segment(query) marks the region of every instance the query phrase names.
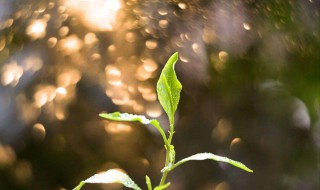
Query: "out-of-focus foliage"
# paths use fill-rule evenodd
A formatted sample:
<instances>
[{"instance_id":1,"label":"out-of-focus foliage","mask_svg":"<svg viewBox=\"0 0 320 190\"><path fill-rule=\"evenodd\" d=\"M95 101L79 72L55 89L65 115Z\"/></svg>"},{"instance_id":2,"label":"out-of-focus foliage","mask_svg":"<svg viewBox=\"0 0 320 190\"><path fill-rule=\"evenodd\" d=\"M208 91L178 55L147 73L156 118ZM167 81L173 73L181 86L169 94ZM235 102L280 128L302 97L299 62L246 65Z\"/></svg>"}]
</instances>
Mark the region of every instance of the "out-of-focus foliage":
<instances>
[{"instance_id":1,"label":"out-of-focus foliage","mask_svg":"<svg viewBox=\"0 0 320 190\"><path fill-rule=\"evenodd\" d=\"M320 67L319 0L282 1L274 0L267 1L179 0L43 0L13 1L0 1L0 189L69 189L93 173L113 168L123 168L141 187L147 174L154 181L160 180L157 171L162 168L164 154L161 139L154 130L122 123L104 122L96 116L102 111L110 112L118 110L155 117L161 121L165 121L164 112L157 101L155 83L166 59L173 52L178 51L181 62L176 69L184 86L176 119L176 128L180 133L175 136L174 140L178 160L198 152L214 152L220 155L230 156L247 164L255 171L255 175L250 175L228 167L210 162L188 164L170 173L172 181L171 189L263 189L287 189L308 190L319 189L319 162L318 158L320 146L320 105L319 101ZM119 189L119 186L103 186L103 188ZM88 185L88 189L101 189L101 187Z\"/></svg>"}]
</instances>

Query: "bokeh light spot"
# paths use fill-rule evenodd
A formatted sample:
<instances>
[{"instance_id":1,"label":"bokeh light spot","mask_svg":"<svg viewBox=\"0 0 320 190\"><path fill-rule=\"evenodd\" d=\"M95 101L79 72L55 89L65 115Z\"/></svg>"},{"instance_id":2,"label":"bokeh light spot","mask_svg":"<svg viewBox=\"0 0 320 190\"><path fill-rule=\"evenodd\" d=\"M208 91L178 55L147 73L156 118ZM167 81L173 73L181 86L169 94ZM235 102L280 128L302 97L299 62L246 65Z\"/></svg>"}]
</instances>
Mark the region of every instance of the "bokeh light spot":
<instances>
[{"instance_id":1,"label":"bokeh light spot","mask_svg":"<svg viewBox=\"0 0 320 190\"><path fill-rule=\"evenodd\" d=\"M44 126L40 123L37 123L33 125L32 130L32 134L35 139L40 141L44 139L46 135L46 130Z\"/></svg>"},{"instance_id":2,"label":"bokeh light spot","mask_svg":"<svg viewBox=\"0 0 320 190\"><path fill-rule=\"evenodd\" d=\"M26 33L30 38L34 40L36 39L40 39L44 37L45 37L46 33L46 29L47 25L46 21L41 19L39 19L31 22L26 29Z\"/></svg>"},{"instance_id":3,"label":"bokeh light spot","mask_svg":"<svg viewBox=\"0 0 320 190\"><path fill-rule=\"evenodd\" d=\"M232 130L232 127L231 122L224 118L221 118L218 122L216 127L214 128L212 132L212 136L213 140L218 142L221 143L225 142L228 138L229 137Z\"/></svg>"}]
</instances>

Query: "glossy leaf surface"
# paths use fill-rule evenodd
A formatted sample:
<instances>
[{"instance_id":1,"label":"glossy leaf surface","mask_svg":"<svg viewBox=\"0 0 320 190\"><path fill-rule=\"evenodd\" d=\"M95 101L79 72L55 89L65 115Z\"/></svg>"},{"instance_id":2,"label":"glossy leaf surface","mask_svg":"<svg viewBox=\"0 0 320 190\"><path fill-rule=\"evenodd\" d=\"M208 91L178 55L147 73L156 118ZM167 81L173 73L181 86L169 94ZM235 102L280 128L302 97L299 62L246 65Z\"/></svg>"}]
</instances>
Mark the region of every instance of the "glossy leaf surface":
<instances>
[{"instance_id":1,"label":"glossy leaf surface","mask_svg":"<svg viewBox=\"0 0 320 190\"><path fill-rule=\"evenodd\" d=\"M208 159L220 162L224 162L232 165L239 168L244 170L248 172L252 172L254 171L250 169L246 166L240 162L236 161L233 160L226 157L219 156L211 153L200 153L193 155L189 157L183 159L178 162L171 167L166 169L171 170L180 165L186 162L196 160L208 160Z\"/></svg>"},{"instance_id":2,"label":"glossy leaf surface","mask_svg":"<svg viewBox=\"0 0 320 190\"><path fill-rule=\"evenodd\" d=\"M141 190L141 188L137 186L133 180L126 174L115 169L112 169L105 172L99 174L95 174L95 175L83 181L75 188L72 190L80 190L84 184L89 183L120 183L124 185L126 187L136 190Z\"/></svg>"},{"instance_id":3,"label":"glossy leaf surface","mask_svg":"<svg viewBox=\"0 0 320 190\"><path fill-rule=\"evenodd\" d=\"M135 122L133 121L139 122L143 124L150 124L151 120L147 119L146 117L142 115L137 115L125 113L116 112L112 113L102 113L98 115L106 119L117 121L124 121Z\"/></svg>"},{"instance_id":4,"label":"glossy leaf surface","mask_svg":"<svg viewBox=\"0 0 320 190\"><path fill-rule=\"evenodd\" d=\"M165 134L158 121L154 119L150 120L145 117L146 116L140 115L131 114L125 113L115 112L113 113L102 113L98 115L101 117L110 120L116 121L135 122L139 122L146 125L149 124L150 124L156 128L160 133L165 143L167 143L167 139Z\"/></svg>"}]
</instances>

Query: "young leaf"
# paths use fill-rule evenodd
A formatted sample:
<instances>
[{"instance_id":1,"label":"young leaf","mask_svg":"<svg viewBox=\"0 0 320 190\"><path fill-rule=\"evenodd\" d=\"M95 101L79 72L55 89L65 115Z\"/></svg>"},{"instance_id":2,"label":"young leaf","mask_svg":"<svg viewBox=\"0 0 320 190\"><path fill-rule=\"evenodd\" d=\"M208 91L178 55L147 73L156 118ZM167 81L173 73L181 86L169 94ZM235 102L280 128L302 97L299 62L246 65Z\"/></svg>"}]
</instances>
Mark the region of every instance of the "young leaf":
<instances>
[{"instance_id":1,"label":"young leaf","mask_svg":"<svg viewBox=\"0 0 320 190\"><path fill-rule=\"evenodd\" d=\"M99 116L106 119L110 120L119 121L135 121L139 122L143 124L149 124L151 121L144 116L142 115L137 115L125 113L115 112L113 113L100 113Z\"/></svg>"},{"instance_id":2,"label":"young leaf","mask_svg":"<svg viewBox=\"0 0 320 190\"><path fill-rule=\"evenodd\" d=\"M149 124L150 124L156 128L160 133L166 145L167 143L167 139L165 134L158 121L154 119L150 120L146 118L146 117L142 115L137 115L125 113L115 112L113 113L100 113L99 116L106 119L116 121L136 122L139 122L146 125Z\"/></svg>"},{"instance_id":3,"label":"young leaf","mask_svg":"<svg viewBox=\"0 0 320 190\"><path fill-rule=\"evenodd\" d=\"M167 114L169 118L170 124L173 125L174 121L174 115L178 105L180 97L180 93L182 89L182 85L181 84L177 78L174 68L175 65L178 59L178 53L176 52L170 57L161 73L160 77L157 83L157 92L159 101L161 105Z\"/></svg>"},{"instance_id":4,"label":"young leaf","mask_svg":"<svg viewBox=\"0 0 320 190\"><path fill-rule=\"evenodd\" d=\"M121 171L114 169L112 169L105 172L99 174L95 174L95 175L83 181L75 188L72 190L80 190L83 185L87 183L120 183L124 185L126 187L136 190L141 190L141 188L137 186L134 182L129 176L124 173L120 172Z\"/></svg>"},{"instance_id":5,"label":"young leaf","mask_svg":"<svg viewBox=\"0 0 320 190\"><path fill-rule=\"evenodd\" d=\"M152 190L152 186L150 178L146 175L146 182L148 189L148 190Z\"/></svg>"},{"instance_id":6,"label":"young leaf","mask_svg":"<svg viewBox=\"0 0 320 190\"><path fill-rule=\"evenodd\" d=\"M172 171L175 167L176 167L188 161L197 160L205 160L210 159L215 161L224 162L225 162L239 168L244 170L248 172L252 172L254 171L250 169L240 162L232 160L226 157L219 156L211 153L199 153L194 155L193 155L189 157L183 159L178 162L171 167L166 169Z\"/></svg>"}]
</instances>

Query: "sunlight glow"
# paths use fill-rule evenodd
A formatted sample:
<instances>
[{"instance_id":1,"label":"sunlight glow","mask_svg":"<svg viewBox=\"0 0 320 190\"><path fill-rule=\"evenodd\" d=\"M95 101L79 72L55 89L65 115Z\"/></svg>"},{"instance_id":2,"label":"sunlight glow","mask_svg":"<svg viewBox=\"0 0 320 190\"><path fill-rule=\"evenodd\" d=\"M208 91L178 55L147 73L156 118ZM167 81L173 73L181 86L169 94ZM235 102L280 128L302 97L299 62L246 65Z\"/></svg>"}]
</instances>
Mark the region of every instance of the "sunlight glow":
<instances>
[{"instance_id":1,"label":"sunlight glow","mask_svg":"<svg viewBox=\"0 0 320 190\"><path fill-rule=\"evenodd\" d=\"M149 103L146 107L146 114L151 117L154 118L160 117L161 116L163 112L161 107L159 103L155 102L153 103Z\"/></svg>"},{"instance_id":2,"label":"sunlight glow","mask_svg":"<svg viewBox=\"0 0 320 190\"><path fill-rule=\"evenodd\" d=\"M6 39L4 37L0 37L0 52L5 48L6 44Z\"/></svg>"},{"instance_id":3,"label":"sunlight glow","mask_svg":"<svg viewBox=\"0 0 320 190\"><path fill-rule=\"evenodd\" d=\"M57 79L57 83L59 87L68 87L68 86L77 84L81 78L81 72L75 69L69 69L71 70L67 70L58 75Z\"/></svg>"},{"instance_id":4,"label":"sunlight glow","mask_svg":"<svg viewBox=\"0 0 320 190\"><path fill-rule=\"evenodd\" d=\"M243 23L243 26L245 30L251 30L251 28L250 24L246 23Z\"/></svg>"},{"instance_id":5,"label":"sunlight glow","mask_svg":"<svg viewBox=\"0 0 320 190\"><path fill-rule=\"evenodd\" d=\"M34 138L38 140L42 140L44 139L46 134L46 130L44 126L42 125L44 124L38 123L37 123L33 125L32 130L32 134Z\"/></svg>"},{"instance_id":6,"label":"sunlight glow","mask_svg":"<svg viewBox=\"0 0 320 190\"><path fill-rule=\"evenodd\" d=\"M86 26L94 30L103 31L108 31L113 30L113 27L116 21L116 18L117 14L121 7L121 4L119 0L68 0L66 3L67 6L71 8L71 10L80 16Z\"/></svg>"},{"instance_id":7,"label":"sunlight glow","mask_svg":"<svg viewBox=\"0 0 320 190\"><path fill-rule=\"evenodd\" d=\"M22 67L23 67L25 71L29 71L34 72L38 71L42 68L43 64L43 62L41 58L39 56L35 55L31 55L27 57L23 60Z\"/></svg>"},{"instance_id":8,"label":"sunlight glow","mask_svg":"<svg viewBox=\"0 0 320 190\"><path fill-rule=\"evenodd\" d=\"M78 51L82 48L83 44L82 40L77 37L76 35L71 35L67 37L61 40L60 39L59 46L60 50L62 50L66 55L70 55L70 54L78 52Z\"/></svg>"},{"instance_id":9,"label":"sunlight glow","mask_svg":"<svg viewBox=\"0 0 320 190\"><path fill-rule=\"evenodd\" d=\"M48 86L39 87L39 90L35 92L34 97L35 105L40 108L41 107L45 105L47 103L53 101L53 100L56 96L56 89L55 87L51 85L46 85Z\"/></svg>"},{"instance_id":10,"label":"sunlight glow","mask_svg":"<svg viewBox=\"0 0 320 190\"><path fill-rule=\"evenodd\" d=\"M106 125L105 124L105 129L107 133L112 134L128 133L132 131L132 127L130 125L119 123L118 123L111 122Z\"/></svg>"},{"instance_id":11,"label":"sunlight glow","mask_svg":"<svg viewBox=\"0 0 320 190\"><path fill-rule=\"evenodd\" d=\"M66 95L67 93L67 92L66 88L62 87L58 87L56 90L56 93L63 95Z\"/></svg>"},{"instance_id":12,"label":"sunlight glow","mask_svg":"<svg viewBox=\"0 0 320 190\"><path fill-rule=\"evenodd\" d=\"M241 147L242 139L237 137L233 139L230 144L230 150L232 151L236 150L240 145Z\"/></svg>"},{"instance_id":13,"label":"sunlight glow","mask_svg":"<svg viewBox=\"0 0 320 190\"><path fill-rule=\"evenodd\" d=\"M223 181L224 182L221 182L216 186L214 190L230 190L230 186L227 182Z\"/></svg>"},{"instance_id":14,"label":"sunlight glow","mask_svg":"<svg viewBox=\"0 0 320 190\"><path fill-rule=\"evenodd\" d=\"M30 23L26 30L26 34L32 39L34 40L44 38L46 34L46 30L47 24L45 20L39 19Z\"/></svg>"},{"instance_id":15,"label":"sunlight glow","mask_svg":"<svg viewBox=\"0 0 320 190\"><path fill-rule=\"evenodd\" d=\"M16 160L16 154L13 148L9 146L5 145L2 145L0 142L0 168L2 168L13 165Z\"/></svg>"},{"instance_id":16,"label":"sunlight glow","mask_svg":"<svg viewBox=\"0 0 320 190\"><path fill-rule=\"evenodd\" d=\"M18 84L19 80L22 76L24 71L23 68L14 61L10 63L5 65L2 69L1 72L1 83L5 86L9 85L14 86L15 86Z\"/></svg>"},{"instance_id":17,"label":"sunlight glow","mask_svg":"<svg viewBox=\"0 0 320 190\"><path fill-rule=\"evenodd\" d=\"M48 39L47 44L48 47L51 48L55 47L55 45L56 45L58 40L56 39L58 38L52 37Z\"/></svg>"},{"instance_id":18,"label":"sunlight glow","mask_svg":"<svg viewBox=\"0 0 320 190\"><path fill-rule=\"evenodd\" d=\"M221 118L218 122L216 127L212 130L212 138L213 140L218 142L221 143L225 142L229 137L231 133L232 129L232 125L230 121L224 118Z\"/></svg>"}]
</instances>

